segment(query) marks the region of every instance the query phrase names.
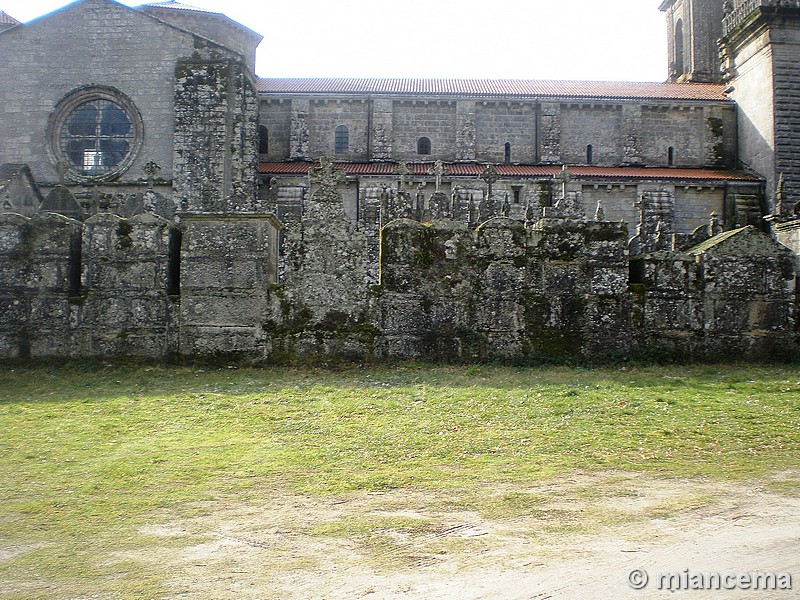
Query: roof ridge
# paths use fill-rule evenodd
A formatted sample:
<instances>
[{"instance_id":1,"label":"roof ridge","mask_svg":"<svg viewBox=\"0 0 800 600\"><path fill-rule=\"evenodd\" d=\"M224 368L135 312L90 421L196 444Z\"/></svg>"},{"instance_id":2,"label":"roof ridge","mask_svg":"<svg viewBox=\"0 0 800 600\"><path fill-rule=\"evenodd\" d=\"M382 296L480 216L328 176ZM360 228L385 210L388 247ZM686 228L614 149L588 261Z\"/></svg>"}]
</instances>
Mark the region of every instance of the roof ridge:
<instances>
[{"instance_id":1,"label":"roof ridge","mask_svg":"<svg viewBox=\"0 0 800 600\"><path fill-rule=\"evenodd\" d=\"M636 99L729 101L724 84L696 83L593 81L570 80L466 78L357 78L350 77L326 78L313 77L303 78L267 78L259 77L256 82L260 93L304 93L375 94L464 95L502 97L551 97L584 99Z\"/></svg>"},{"instance_id":2,"label":"roof ridge","mask_svg":"<svg viewBox=\"0 0 800 600\"><path fill-rule=\"evenodd\" d=\"M751 225L745 226L722 232L700 243L686 251L689 254L695 255L703 253L725 241L732 237L755 231L755 227Z\"/></svg>"}]
</instances>

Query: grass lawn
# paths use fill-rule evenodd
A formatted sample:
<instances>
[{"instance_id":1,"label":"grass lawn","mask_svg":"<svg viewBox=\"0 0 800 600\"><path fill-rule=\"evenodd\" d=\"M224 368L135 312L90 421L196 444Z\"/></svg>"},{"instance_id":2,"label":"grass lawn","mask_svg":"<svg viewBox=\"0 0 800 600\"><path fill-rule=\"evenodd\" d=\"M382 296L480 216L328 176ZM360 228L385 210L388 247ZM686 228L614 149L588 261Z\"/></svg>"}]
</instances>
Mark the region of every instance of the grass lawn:
<instances>
[{"instance_id":1,"label":"grass lawn","mask_svg":"<svg viewBox=\"0 0 800 600\"><path fill-rule=\"evenodd\" d=\"M262 498L278 490L315 497L405 488L416 491L468 490L475 505L494 515L502 511L489 492L497 486L525 486L566 473L609 471L644 472L650 477L697 477L744 481L800 467L800 373L796 366L699 366L584 369L561 367L520 368L485 366L445 367L408 364L329 371L282 368L255 369L108 365L97 363L81 366L0 366L0 582L42 581L37 596L0 583L0 597L59 597L112 592L128 598L158 596L164 574L104 565L101 554L140 546L137 528L156 513L189 514L200 500ZM798 495L795 482L777 491Z\"/></svg>"}]
</instances>

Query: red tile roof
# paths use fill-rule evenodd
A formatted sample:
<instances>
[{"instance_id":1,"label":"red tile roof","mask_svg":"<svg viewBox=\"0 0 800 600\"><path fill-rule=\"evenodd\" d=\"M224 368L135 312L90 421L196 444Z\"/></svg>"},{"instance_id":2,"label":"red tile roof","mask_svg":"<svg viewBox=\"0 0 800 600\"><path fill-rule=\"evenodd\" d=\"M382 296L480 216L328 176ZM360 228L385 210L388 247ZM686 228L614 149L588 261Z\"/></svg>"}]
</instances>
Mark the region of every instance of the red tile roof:
<instances>
[{"instance_id":1,"label":"red tile roof","mask_svg":"<svg viewBox=\"0 0 800 600\"><path fill-rule=\"evenodd\" d=\"M402 79L298 78L294 79L259 79L257 83L259 92L263 94L367 94L454 96L489 97L597 99L641 99L726 101L725 86L716 84L676 83L640 83L573 81L548 81L504 79Z\"/></svg>"},{"instance_id":2,"label":"red tile roof","mask_svg":"<svg viewBox=\"0 0 800 600\"><path fill-rule=\"evenodd\" d=\"M685 181L707 182L724 181L758 182L757 178L740 172L712 169L694 169L643 167L608 167L568 166L570 176L577 179L626 181L632 180ZM555 165L493 165L500 176L509 177L552 178L561 173L562 167ZM349 175L393 176L397 163L335 163L335 167L342 169ZM306 175L311 167L319 163L293 162L269 162L258 165L260 174L283 175ZM444 165L452 176L476 177L482 173L486 165L477 164L456 163ZM412 176L426 175L434 163L411 163L407 164Z\"/></svg>"},{"instance_id":3,"label":"red tile roof","mask_svg":"<svg viewBox=\"0 0 800 600\"><path fill-rule=\"evenodd\" d=\"M22 23L4 12L0 10L0 24L9 25L18 25Z\"/></svg>"}]
</instances>

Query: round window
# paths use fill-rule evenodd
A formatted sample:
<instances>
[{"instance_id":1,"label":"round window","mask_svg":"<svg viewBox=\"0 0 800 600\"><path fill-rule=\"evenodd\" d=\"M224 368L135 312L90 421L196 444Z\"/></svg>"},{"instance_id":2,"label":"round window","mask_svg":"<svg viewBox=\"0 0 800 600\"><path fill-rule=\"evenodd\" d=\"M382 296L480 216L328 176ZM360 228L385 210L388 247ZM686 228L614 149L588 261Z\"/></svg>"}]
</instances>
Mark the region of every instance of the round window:
<instances>
[{"instance_id":1,"label":"round window","mask_svg":"<svg viewBox=\"0 0 800 600\"><path fill-rule=\"evenodd\" d=\"M60 171L73 180L111 180L131 166L141 141L141 120L133 104L118 91L106 88L92 88L77 91L63 100L55 112L50 130L51 145L56 163Z\"/></svg>"}]
</instances>

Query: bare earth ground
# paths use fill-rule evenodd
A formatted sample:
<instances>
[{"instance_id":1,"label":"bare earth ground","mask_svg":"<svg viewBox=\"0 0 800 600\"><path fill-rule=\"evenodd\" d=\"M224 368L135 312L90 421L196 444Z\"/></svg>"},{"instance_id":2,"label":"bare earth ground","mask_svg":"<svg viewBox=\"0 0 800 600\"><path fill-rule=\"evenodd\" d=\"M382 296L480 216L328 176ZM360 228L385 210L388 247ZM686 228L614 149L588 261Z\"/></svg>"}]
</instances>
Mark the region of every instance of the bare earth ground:
<instances>
[{"instance_id":1,"label":"bare earth ground","mask_svg":"<svg viewBox=\"0 0 800 600\"><path fill-rule=\"evenodd\" d=\"M688 480L658 480L628 473L575 475L524 490L492 489L506 509L491 519L465 505L457 492L415 493L400 491L323 499L285 495L250 504L211 502L198 506L195 516L176 520L165 514L139 530L153 543L147 550L108 556L109 562L143 561L171 573L169 599L309 599L500 600L523 599L643 599L672 597L672 592L656 589L655 579L660 572L724 573L783 572L791 574L794 591L683 591L678 598L800 598L800 498L769 492L765 486L785 478L796 485L800 473L784 473L760 486ZM632 590L627 583L630 570L647 569L651 584L643 591Z\"/></svg>"}]
</instances>

